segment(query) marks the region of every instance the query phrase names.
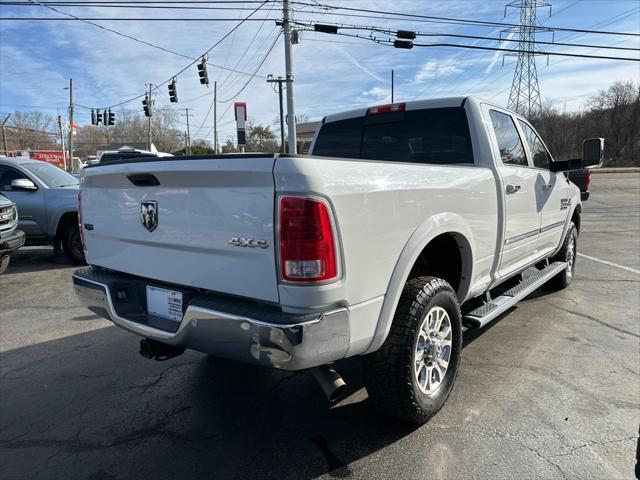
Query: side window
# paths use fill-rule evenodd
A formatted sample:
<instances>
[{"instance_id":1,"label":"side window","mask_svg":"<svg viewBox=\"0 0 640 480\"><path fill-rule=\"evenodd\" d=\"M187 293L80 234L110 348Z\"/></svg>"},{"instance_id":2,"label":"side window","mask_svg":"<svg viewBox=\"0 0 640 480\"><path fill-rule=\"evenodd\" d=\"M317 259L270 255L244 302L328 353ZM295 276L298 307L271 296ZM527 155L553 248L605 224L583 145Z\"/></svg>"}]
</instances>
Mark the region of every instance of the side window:
<instances>
[{"instance_id":1,"label":"side window","mask_svg":"<svg viewBox=\"0 0 640 480\"><path fill-rule=\"evenodd\" d=\"M0 191L12 191L11 182L15 179L21 179L26 178L24 175L17 171L12 168L0 165Z\"/></svg>"},{"instance_id":2,"label":"side window","mask_svg":"<svg viewBox=\"0 0 640 480\"><path fill-rule=\"evenodd\" d=\"M528 164L523 145L515 125L512 119L509 115L494 110L490 110L490 116L497 140L502 161L506 165L508 164L513 165L528 166Z\"/></svg>"},{"instance_id":3,"label":"side window","mask_svg":"<svg viewBox=\"0 0 640 480\"><path fill-rule=\"evenodd\" d=\"M550 155L539 137L531 127L526 123L520 120L518 120L523 131L531 153L533 161L535 167L549 170L551 159Z\"/></svg>"},{"instance_id":4,"label":"side window","mask_svg":"<svg viewBox=\"0 0 640 480\"><path fill-rule=\"evenodd\" d=\"M317 138L313 151L313 155L346 158L360 158L360 153L362 138L363 117L358 117L347 120L332 122L322 125Z\"/></svg>"}]
</instances>

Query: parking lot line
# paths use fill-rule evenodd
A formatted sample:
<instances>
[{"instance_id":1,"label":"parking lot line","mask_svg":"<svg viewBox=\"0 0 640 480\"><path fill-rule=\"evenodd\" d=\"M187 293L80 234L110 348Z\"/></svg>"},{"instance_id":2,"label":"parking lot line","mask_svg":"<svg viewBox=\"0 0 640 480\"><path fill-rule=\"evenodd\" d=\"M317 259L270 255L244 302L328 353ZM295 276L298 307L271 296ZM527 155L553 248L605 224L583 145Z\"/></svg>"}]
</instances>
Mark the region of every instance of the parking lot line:
<instances>
[{"instance_id":1,"label":"parking lot line","mask_svg":"<svg viewBox=\"0 0 640 480\"><path fill-rule=\"evenodd\" d=\"M631 272L640 275L640 270L635 269L607 261L596 258L582 253L577 253L577 255L591 260L597 262L611 266Z\"/></svg>"}]
</instances>

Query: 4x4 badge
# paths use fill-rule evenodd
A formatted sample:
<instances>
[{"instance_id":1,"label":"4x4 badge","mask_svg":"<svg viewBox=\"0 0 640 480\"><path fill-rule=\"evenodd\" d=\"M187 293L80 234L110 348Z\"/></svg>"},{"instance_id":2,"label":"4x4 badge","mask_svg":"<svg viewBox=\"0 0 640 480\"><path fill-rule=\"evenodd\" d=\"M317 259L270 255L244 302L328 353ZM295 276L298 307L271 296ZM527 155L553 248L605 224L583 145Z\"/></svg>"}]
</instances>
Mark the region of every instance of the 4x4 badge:
<instances>
[{"instance_id":1,"label":"4x4 badge","mask_svg":"<svg viewBox=\"0 0 640 480\"><path fill-rule=\"evenodd\" d=\"M157 226L158 222L158 202L154 200L147 201L141 202L141 207L140 216L142 223L146 229L150 232L154 230Z\"/></svg>"}]
</instances>

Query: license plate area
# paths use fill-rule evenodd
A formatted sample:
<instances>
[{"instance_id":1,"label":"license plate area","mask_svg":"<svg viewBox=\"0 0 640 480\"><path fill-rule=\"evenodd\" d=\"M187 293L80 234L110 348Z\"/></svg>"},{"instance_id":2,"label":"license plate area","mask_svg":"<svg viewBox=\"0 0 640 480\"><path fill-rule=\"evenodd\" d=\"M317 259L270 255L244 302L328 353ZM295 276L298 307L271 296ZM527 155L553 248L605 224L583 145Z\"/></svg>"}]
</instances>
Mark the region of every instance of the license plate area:
<instances>
[{"instance_id":1,"label":"license plate area","mask_svg":"<svg viewBox=\"0 0 640 480\"><path fill-rule=\"evenodd\" d=\"M179 291L170 290L148 285L146 286L147 312L150 315L156 316L178 323L182 320L183 293Z\"/></svg>"}]
</instances>

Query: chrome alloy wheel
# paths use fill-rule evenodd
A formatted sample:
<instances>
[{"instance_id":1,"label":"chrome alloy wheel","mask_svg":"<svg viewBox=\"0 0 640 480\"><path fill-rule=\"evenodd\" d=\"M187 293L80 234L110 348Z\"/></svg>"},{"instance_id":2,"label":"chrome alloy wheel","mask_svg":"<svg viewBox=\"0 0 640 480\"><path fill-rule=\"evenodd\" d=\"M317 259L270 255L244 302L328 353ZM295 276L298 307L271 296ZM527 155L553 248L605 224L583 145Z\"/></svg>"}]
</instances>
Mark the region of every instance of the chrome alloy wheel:
<instances>
[{"instance_id":1,"label":"chrome alloy wheel","mask_svg":"<svg viewBox=\"0 0 640 480\"><path fill-rule=\"evenodd\" d=\"M443 307L435 306L430 309L423 319L419 329L413 359L414 375L420 390L427 395L433 394L440 386L445 377L451 356L452 342L452 334L451 321L447 312Z\"/></svg>"},{"instance_id":2,"label":"chrome alloy wheel","mask_svg":"<svg viewBox=\"0 0 640 480\"><path fill-rule=\"evenodd\" d=\"M575 246L575 239L573 235L570 235L569 240L567 247L567 256L566 260L567 264L566 269L566 274L568 278L571 278L573 274L575 259L576 255Z\"/></svg>"}]
</instances>

